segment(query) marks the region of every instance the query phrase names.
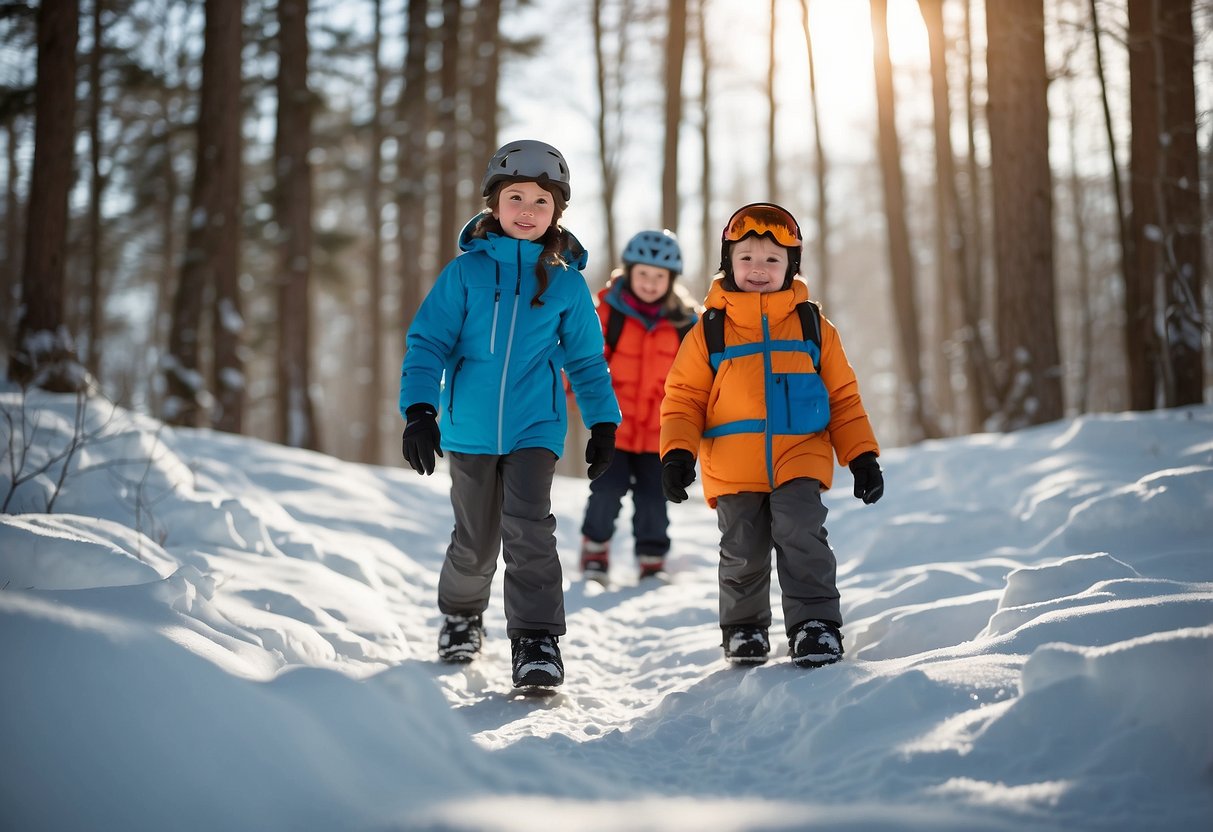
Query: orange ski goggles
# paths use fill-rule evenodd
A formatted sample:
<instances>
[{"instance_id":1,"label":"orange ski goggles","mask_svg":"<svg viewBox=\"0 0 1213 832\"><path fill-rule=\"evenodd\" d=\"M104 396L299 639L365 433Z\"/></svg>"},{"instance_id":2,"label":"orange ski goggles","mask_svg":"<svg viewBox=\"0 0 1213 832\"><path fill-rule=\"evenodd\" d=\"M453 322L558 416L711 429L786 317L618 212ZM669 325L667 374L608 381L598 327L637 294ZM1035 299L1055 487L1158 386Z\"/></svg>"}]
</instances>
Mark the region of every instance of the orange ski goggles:
<instances>
[{"instance_id":1,"label":"orange ski goggles","mask_svg":"<svg viewBox=\"0 0 1213 832\"><path fill-rule=\"evenodd\" d=\"M803 245L802 235L798 224L794 218L786 209L771 203L753 203L744 206L736 211L726 225L722 234L722 243L737 242L749 236L767 236L782 247L797 248Z\"/></svg>"}]
</instances>

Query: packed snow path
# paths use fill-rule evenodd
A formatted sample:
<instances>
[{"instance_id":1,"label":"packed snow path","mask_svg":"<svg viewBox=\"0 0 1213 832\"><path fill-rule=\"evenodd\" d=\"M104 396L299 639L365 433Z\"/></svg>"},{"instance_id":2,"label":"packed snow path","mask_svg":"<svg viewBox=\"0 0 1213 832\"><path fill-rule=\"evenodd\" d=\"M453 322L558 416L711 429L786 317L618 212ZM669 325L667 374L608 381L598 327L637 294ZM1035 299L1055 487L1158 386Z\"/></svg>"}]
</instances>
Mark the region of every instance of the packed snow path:
<instances>
[{"instance_id":1,"label":"packed snow path","mask_svg":"<svg viewBox=\"0 0 1213 832\"><path fill-rule=\"evenodd\" d=\"M28 829L523 829L543 825L582 829L1023 829L1187 829L1213 826L1213 474L1213 406L1147 414L1091 416L1008 435L982 435L886 451L887 496L871 508L852 499L845 469L828 496L830 539L839 556L848 660L837 666L806 672L788 664L775 582L772 662L749 670L722 661L716 615L717 523L700 498L674 507L669 582L636 585L627 503L613 546L611 587L580 583L575 573L586 481L560 479L553 499L567 587L566 687L550 698L518 697L511 689L499 581L486 616L489 637L483 657L464 667L437 663L435 585L451 525L446 475L361 466L239 437L167 429L149 420L97 406L84 415L90 434L58 491L54 456L74 430L74 399L36 396L23 407L39 426L25 463L48 468L9 493L9 514L0 515L0 703L0 827ZM7 388L0 401L10 415L22 412L18 393Z\"/></svg>"}]
</instances>

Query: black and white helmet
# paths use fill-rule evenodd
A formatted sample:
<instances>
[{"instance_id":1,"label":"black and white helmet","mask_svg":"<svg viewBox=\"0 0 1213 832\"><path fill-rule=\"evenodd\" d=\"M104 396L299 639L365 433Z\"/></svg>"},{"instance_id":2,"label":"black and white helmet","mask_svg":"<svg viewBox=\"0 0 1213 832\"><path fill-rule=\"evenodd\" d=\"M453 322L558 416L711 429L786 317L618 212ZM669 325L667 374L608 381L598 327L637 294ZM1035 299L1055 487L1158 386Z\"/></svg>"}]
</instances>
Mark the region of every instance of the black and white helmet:
<instances>
[{"instance_id":1,"label":"black and white helmet","mask_svg":"<svg viewBox=\"0 0 1213 832\"><path fill-rule=\"evenodd\" d=\"M562 195L566 203L570 201L571 193L568 165L560 151L548 144L535 140L519 140L504 145L495 152L488 164L482 183L482 195L487 197L500 180L522 178L553 185Z\"/></svg>"}]
</instances>

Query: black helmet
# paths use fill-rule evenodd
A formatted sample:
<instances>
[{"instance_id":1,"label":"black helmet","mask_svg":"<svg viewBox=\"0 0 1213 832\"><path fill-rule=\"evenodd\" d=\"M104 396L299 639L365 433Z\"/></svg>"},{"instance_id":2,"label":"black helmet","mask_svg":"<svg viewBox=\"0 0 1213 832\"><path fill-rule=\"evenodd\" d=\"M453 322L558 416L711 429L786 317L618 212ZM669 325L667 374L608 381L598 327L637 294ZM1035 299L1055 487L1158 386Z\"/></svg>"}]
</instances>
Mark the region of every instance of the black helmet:
<instances>
[{"instance_id":1,"label":"black helmet","mask_svg":"<svg viewBox=\"0 0 1213 832\"><path fill-rule=\"evenodd\" d=\"M560 151L548 144L535 140L519 140L504 145L496 151L488 164L482 183L482 196L488 196L499 181L506 179L525 179L553 185L562 195L566 203L570 201L571 194L568 165Z\"/></svg>"},{"instance_id":2,"label":"black helmet","mask_svg":"<svg viewBox=\"0 0 1213 832\"><path fill-rule=\"evenodd\" d=\"M790 284L791 278L799 272L802 257L803 239L799 225L789 211L772 203L751 203L737 210L721 232L721 270L731 279L731 264L728 257L728 251L731 244L751 236L764 237L789 250L789 260L784 289Z\"/></svg>"}]
</instances>

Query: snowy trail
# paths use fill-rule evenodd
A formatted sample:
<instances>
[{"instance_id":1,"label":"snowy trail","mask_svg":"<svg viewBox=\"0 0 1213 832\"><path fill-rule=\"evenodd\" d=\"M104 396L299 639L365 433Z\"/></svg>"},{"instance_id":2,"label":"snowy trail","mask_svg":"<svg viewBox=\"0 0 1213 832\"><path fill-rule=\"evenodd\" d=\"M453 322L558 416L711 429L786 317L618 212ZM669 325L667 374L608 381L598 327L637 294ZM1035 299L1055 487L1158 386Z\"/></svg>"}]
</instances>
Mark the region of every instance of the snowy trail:
<instances>
[{"instance_id":1,"label":"snowy trail","mask_svg":"<svg viewBox=\"0 0 1213 832\"><path fill-rule=\"evenodd\" d=\"M830 538L839 556L847 657L841 665L808 672L787 663L776 579L772 588L774 659L759 668L731 668L721 658L717 612L715 515L698 498L674 507L669 582L636 586L626 503L613 547L611 588L581 583L575 574L586 481L561 479L553 497L566 584L565 687L552 698L518 698L511 689L498 573L488 612L486 653L470 666L437 662L437 575L452 526L446 475L362 466L238 437L167 429L129 413L112 422L110 441L86 449L51 514L39 513L54 477L31 480L14 494L14 514L0 516L0 704L0 799L0 827L21 829L520 830L543 824L589 830L787 829L1184 829L1213 827L1213 722L1213 418L1213 406L1150 414L1091 416L1005 436L981 435L886 452L888 495L872 508L852 500L845 470L828 496ZM35 461L70 432L74 401L43 396Z\"/></svg>"},{"instance_id":2,"label":"snowy trail","mask_svg":"<svg viewBox=\"0 0 1213 832\"><path fill-rule=\"evenodd\" d=\"M551 701L516 695L510 688L509 645L501 625L491 627L483 657L467 667L439 668L433 673L460 716L466 719L476 738L490 748L504 747L522 737L559 733L579 739L597 737L614 729L625 728L656 707L667 694L687 688L701 677L703 665L713 663L719 652L713 620L705 623L686 622L671 626L668 621L669 597L677 593L680 601L687 596L684 587L669 585L640 588L627 586L602 592L578 582L566 594L566 604L577 611L568 616L569 635L560 641L568 678L565 685Z\"/></svg>"}]
</instances>

